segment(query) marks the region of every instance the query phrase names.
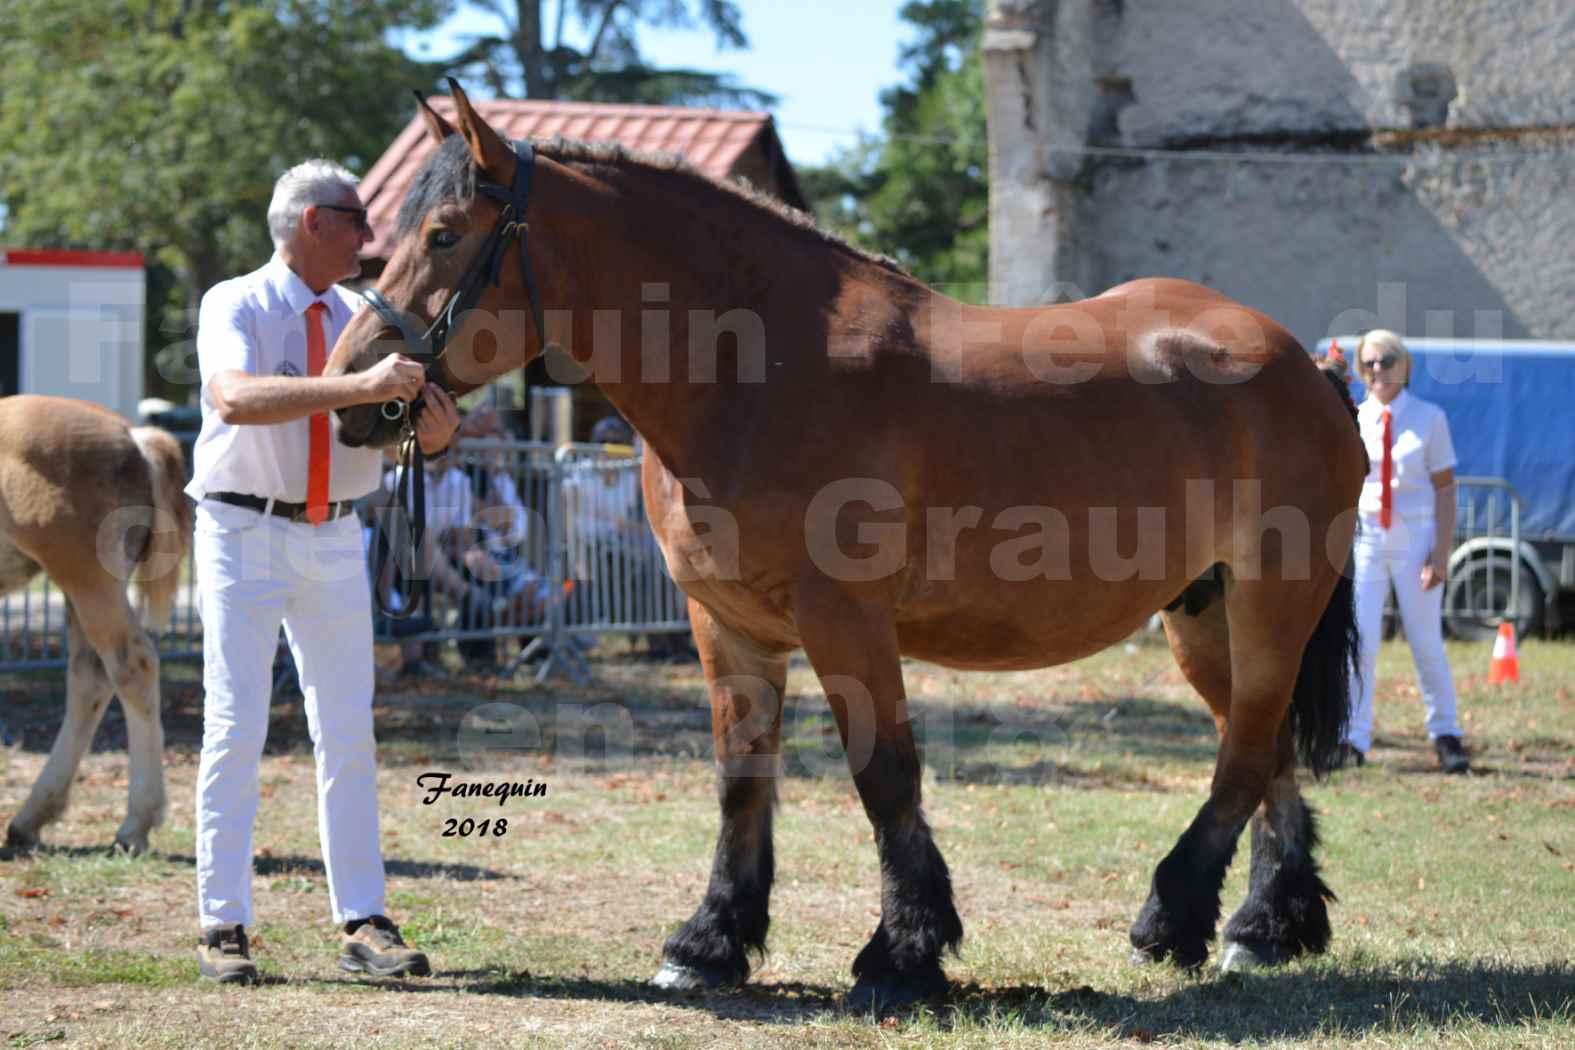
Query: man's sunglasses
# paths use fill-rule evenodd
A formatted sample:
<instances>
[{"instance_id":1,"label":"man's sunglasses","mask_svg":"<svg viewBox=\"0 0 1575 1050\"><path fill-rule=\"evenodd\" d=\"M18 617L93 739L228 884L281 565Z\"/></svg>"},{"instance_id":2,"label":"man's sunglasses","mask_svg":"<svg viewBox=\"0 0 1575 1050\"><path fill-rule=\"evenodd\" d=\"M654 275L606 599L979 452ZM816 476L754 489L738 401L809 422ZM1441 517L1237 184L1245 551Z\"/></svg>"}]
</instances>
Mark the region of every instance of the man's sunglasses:
<instances>
[{"instance_id":1,"label":"man's sunglasses","mask_svg":"<svg viewBox=\"0 0 1575 1050\"><path fill-rule=\"evenodd\" d=\"M1398 362L1398 357L1394 355L1386 355L1380 358L1369 360L1363 360L1359 362L1359 369L1364 372L1387 371L1395 367Z\"/></svg>"},{"instance_id":2,"label":"man's sunglasses","mask_svg":"<svg viewBox=\"0 0 1575 1050\"><path fill-rule=\"evenodd\" d=\"M355 216L355 220L358 227L369 231L370 227L367 216L367 209L329 204L318 204L317 208L349 214Z\"/></svg>"}]
</instances>

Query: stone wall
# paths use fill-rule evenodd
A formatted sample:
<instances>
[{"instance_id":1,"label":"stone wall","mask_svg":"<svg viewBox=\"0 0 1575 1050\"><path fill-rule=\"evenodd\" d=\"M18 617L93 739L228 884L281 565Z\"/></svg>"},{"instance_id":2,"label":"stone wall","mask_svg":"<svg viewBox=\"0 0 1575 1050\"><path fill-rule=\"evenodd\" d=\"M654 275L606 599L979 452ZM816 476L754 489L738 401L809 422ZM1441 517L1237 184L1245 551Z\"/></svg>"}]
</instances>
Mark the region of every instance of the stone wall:
<instances>
[{"instance_id":1,"label":"stone wall","mask_svg":"<svg viewBox=\"0 0 1575 1050\"><path fill-rule=\"evenodd\" d=\"M1198 0L1184 4L1142 0L995 0L984 41L992 155L992 281L998 302L1024 303L1095 292L1133 276L1165 274L1200 280L1277 317L1305 342L1375 324L1435 336L1575 338L1575 129L1575 7L1562 0L1500 5L1448 0Z\"/></svg>"}]
</instances>

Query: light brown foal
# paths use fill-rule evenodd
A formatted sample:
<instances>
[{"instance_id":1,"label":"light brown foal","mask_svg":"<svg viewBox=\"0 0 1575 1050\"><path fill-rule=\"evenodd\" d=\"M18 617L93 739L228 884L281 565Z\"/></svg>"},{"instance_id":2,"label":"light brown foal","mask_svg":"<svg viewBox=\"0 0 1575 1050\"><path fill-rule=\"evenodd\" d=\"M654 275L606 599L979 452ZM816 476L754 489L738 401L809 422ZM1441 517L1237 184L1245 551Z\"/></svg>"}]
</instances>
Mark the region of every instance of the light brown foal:
<instances>
[{"instance_id":1,"label":"light brown foal","mask_svg":"<svg viewBox=\"0 0 1575 1050\"><path fill-rule=\"evenodd\" d=\"M64 813L74 776L113 695L119 696L126 718L130 769L127 814L115 836L116 846L136 854L146 850L149 831L161 821L165 807L158 652L143 626L157 628L168 622L191 533L190 506L184 494L185 468L181 446L170 434L153 427L134 428L107 408L71 399L16 394L0 399L0 594L17 590L43 571L68 599L68 659L65 716L43 771L7 831L7 846L25 849L37 845L41 828ZM140 589L142 622L127 593L128 581Z\"/></svg>"}]
</instances>

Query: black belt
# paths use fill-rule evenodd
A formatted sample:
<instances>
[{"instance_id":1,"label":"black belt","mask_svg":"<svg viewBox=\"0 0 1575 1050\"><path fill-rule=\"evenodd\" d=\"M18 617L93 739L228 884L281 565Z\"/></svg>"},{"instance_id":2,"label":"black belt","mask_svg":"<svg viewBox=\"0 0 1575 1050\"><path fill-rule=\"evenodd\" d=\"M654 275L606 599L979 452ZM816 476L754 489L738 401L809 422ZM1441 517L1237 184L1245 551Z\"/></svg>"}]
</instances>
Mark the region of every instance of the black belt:
<instances>
[{"instance_id":1,"label":"black belt","mask_svg":"<svg viewBox=\"0 0 1575 1050\"><path fill-rule=\"evenodd\" d=\"M207 498L223 503L262 512L266 511L295 522L306 522L306 504L274 500L270 509L268 499L247 494L224 492L206 493ZM327 520L334 520L353 511L353 501L341 501L327 504Z\"/></svg>"}]
</instances>

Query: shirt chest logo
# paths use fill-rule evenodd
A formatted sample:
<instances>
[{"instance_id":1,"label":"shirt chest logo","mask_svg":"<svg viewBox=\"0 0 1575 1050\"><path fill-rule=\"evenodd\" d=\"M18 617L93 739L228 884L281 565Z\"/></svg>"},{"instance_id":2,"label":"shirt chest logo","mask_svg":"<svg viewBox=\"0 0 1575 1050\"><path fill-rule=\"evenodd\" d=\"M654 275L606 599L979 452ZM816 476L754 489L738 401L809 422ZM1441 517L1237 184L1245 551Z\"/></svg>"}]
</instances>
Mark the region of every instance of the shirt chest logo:
<instances>
[{"instance_id":1,"label":"shirt chest logo","mask_svg":"<svg viewBox=\"0 0 1575 1050\"><path fill-rule=\"evenodd\" d=\"M301 369L296 364L287 360L282 362L275 368L274 373L277 376L292 377L298 377L302 375Z\"/></svg>"}]
</instances>

